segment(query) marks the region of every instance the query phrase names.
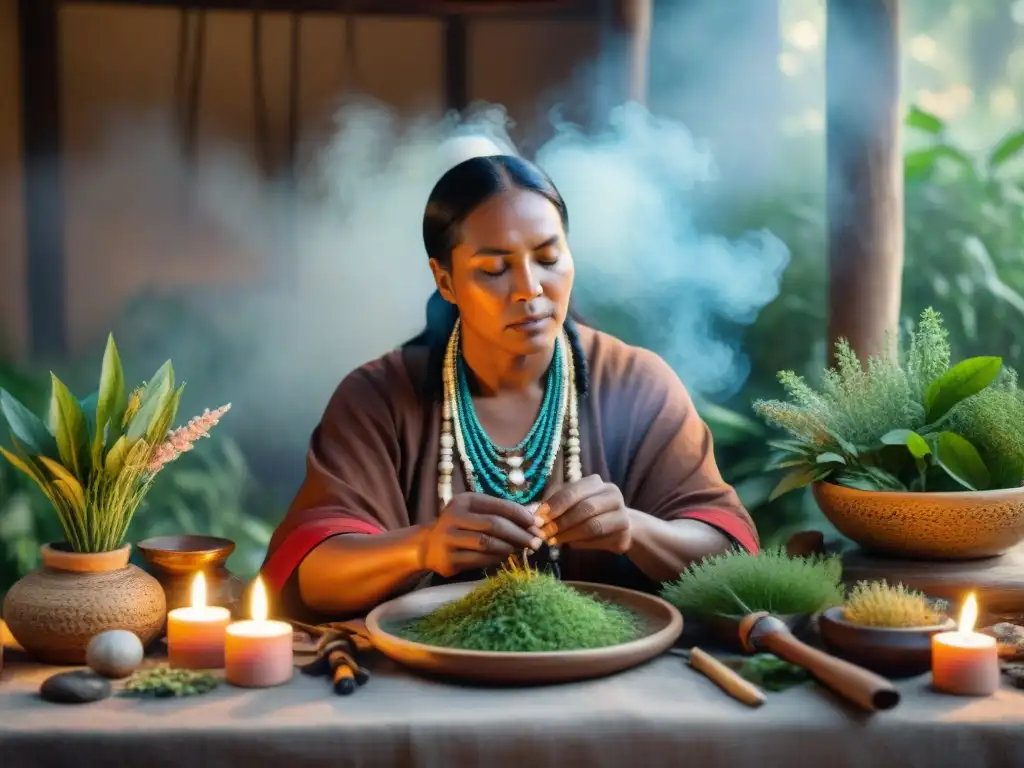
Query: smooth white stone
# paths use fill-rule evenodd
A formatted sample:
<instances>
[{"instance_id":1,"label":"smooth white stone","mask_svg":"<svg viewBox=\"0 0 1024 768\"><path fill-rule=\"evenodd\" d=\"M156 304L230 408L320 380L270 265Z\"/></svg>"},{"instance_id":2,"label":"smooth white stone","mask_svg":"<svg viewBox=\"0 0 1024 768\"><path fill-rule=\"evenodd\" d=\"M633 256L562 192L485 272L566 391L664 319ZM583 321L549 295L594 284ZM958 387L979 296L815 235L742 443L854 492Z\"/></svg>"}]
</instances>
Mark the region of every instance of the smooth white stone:
<instances>
[{"instance_id":1,"label":"smooth white stone","mask_svg":"<svg viewBox=\"0 0 1024 768\"><path fill-rule=\"evenodd\" d=\"M439 470L445 474L449 474L453 472L454 468L454 463L450 461L443 460L439 462Z\"/></svg>"},{"instance_id":2,"label":"smooth white stone","mask_svg":"<svg viewBox=\"0 0 1024 768\"><path fill-rule=\"evenodd\" d=\"M88 644L86 652L86 663L95 672L105 677L118 679L128 677L142 664L144 652L143 645L135 634L126 630L109 630L93 637Z\"/></svg>"},{"instance_id":3,"label":"smooth white stone","mask_svg":"<svg viewBox=\"0 0 1024 768\"><path fill-rule=\"evenodd\" d=\"M507 458L506 457L505 462L510 468L515 469L521 467L523 463L523 457L519 456L511 456Z\"/></svg>"},{"instance_id":4,"label":"smooth white stone","mask_svg":"<svg viewBox=\"0 0 1024 768\"><path fill-rule=\"evenodd\" d=\"M440 443L443 448L449 448L453 447L454 443L454 439L452 435L448 434L442 434L440 439Z\"/></svg>"},{"instance_id":5,"label":"smooth white stone","mask_svg":"<svg viewBox=\"0 0 1024 768\"><path fill-rule=\"evenodd\" d=\"M515 486L521 486L525 481L525 476L522 470L518 469L514 469L508 474L508 479L511 484Z\"/></svg>"}]
</instances>

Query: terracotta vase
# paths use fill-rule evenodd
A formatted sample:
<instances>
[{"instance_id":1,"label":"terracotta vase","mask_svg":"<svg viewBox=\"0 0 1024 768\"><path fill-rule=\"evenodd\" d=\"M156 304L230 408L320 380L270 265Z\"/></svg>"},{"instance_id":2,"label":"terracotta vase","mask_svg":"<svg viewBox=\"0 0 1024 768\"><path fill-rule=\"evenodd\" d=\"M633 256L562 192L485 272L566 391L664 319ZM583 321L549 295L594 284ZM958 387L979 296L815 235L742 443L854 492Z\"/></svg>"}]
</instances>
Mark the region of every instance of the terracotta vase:
<instances>
[{"instance_id":1,"label":"terracotta vase","mask_svg":"<svg viewBox=\"0 0 1024 768\"><path fill-rule=\"evenodd\" d=\"M40 661L53 664L83 664L88 642L96 635L107 630L122 629L134 632L146 647L159 636L165 619L166 605L164 594L158 581L141 569L128 563L132 545L127 544L115 551L98 553L77 553L64 543L42 546L42 566L15 583L7 594L3 606L3 616L12 635L25 650Z\"/></svg>"}]
</instances>

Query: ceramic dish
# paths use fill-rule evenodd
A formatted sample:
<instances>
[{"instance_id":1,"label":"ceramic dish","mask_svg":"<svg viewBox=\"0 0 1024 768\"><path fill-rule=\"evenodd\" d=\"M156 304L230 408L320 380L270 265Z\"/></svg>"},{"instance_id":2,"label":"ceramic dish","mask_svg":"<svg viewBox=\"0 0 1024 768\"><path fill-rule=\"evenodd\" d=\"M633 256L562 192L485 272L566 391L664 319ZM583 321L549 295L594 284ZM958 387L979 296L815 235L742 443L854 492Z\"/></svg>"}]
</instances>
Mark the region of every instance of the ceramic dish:
<instances>
[{"instance_id":1,"label":"ceramic dish","mask_svg":"<svg viewBox=\"0 0 1024 768\"><path fill-rule=\"evenodd\" d=\"M595 649L548 652L488 652L439 647L408 641L393 633L395 629L465 595L479 584L470 582L429 588L413 592L380 605L366 617L366 627L376 649L397 662L425 673L480 683L529 685L567 682L610 675L639 665L663 653L671 647L682 633L683 619L678 610L658 597L618 587L580 582L564 582L579 591L628 609L638 616L644 629L642 637L627 643Z\"/></svg>"}]
</instances>

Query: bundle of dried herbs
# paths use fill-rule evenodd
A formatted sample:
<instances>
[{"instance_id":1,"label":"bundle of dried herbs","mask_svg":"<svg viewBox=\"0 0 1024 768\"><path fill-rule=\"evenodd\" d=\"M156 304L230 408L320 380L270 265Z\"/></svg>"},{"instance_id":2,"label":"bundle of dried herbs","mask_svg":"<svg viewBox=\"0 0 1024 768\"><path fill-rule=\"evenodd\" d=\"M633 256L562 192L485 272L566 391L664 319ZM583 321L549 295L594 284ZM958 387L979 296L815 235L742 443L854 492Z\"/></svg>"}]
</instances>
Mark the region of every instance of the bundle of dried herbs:
<instances>
[{"instance_id":1,"label":"bundle of dried herbs","mask_svg":"<svg viewBox=\"0 0 1024 768\"><path fill-rule=\"evenodd\" d=\"M685 616L704 617L735 617L756 611L766 611L781 616L811 614L842 603L844 592L841 581L842 564L836 556L789 557L781 547L765 549L757 555L736 551L709 557L690 566L676 581L665 584L662 589L662 597L677 607Z\"/></svg>"},{"instance_id":2,"label":"bundle of dried herbs","mask_svg":"<svg viewBox=\"0 0 1024 768\"><path fill-rule=\"evenodd\" d=\"M641 633L639 618L629 611L578 591L549 575L528 567L510 565L485 580L471 592L398 630L397 634L406 639L434 646L496 652L536 652L577 650L611 646L637 639Z\"/></svg>"}]
</instances>

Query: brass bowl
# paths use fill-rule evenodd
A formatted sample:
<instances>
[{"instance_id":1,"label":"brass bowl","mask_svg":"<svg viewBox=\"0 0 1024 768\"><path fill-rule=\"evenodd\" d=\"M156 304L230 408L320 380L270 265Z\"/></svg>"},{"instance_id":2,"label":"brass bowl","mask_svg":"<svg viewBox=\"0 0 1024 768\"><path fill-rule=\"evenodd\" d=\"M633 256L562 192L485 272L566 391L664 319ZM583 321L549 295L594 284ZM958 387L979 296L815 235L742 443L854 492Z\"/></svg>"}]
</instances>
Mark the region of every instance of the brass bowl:
<instances>
[{"instance_id":1,"label":"brass bowl","mask_svg":"<svg viewBox=\"0 0 1024 768\"><path fill-rule=\"evenodd\" d=\"M816 483L812 488L814 498L824 515L838 531L868 551L904 558L959 560L977 559L1001 555L1024 540L1024 488L1018 488L973 492L899 492L858 490L828 483Z\"/></svg>"},{"instance_id":2,"label":"brass bowl","mask_svg":"<svg viewBox=\"0 0 1024 768\"><path fill-rule=\"evenodd\" d=\"M191 598L191 586L196 573L202 572L206 581L207 605L227 607L236 614L245 585L227 569L226 562L235 549L235 542L225 538L194 534L180 534L148 538L135 545L146 562L148 571L159 581L165 592L168 610L189 605Z\"/></svg>"}]
</instances>

